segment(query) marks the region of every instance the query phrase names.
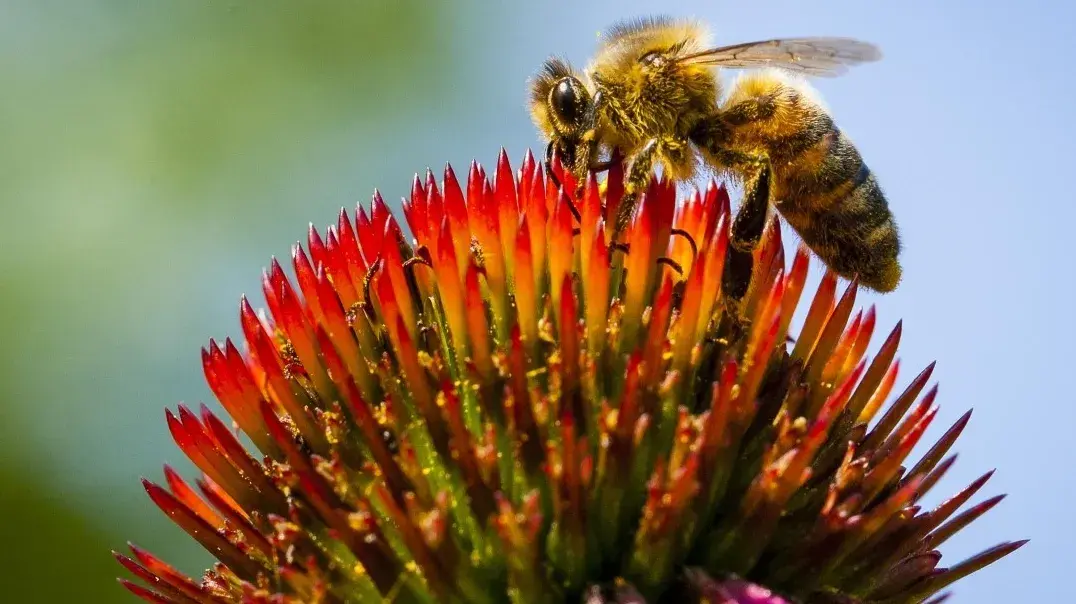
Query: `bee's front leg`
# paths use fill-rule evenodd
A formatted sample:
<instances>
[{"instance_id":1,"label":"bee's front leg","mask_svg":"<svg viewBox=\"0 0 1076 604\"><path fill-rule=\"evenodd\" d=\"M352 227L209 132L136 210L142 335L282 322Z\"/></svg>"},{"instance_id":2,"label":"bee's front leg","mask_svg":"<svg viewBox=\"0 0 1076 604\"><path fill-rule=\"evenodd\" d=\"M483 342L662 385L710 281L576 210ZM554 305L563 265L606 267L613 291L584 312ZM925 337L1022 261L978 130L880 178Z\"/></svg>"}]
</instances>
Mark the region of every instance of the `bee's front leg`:
<instances>
[{"instance_id":1,"label":"bee's front leg","mask_svg":"<svg viewBox=\"0 0 1076 604\"><path fill-rule=\"evenodd\" d=\"M585 134L578 147L576 154L574 163L571 167L572 172L576 179L576 184L575 189L572 193L575 200L580 203L585 189L588 174L597 163L599 148L594 130Z\"/></svg>"},{"instance_id":2,"label":"bee's front leg","mask_svg":"<svg viewBox=\"0 0 1076 604\"><path fill-rule=\"evenodd\" d=\"M598 90L591 100L584 115L581 130L581 135L574 159L574 163L570 168L576 178L576 186L573 192L575 201L580 201L585 190L587 175L598 162L600 143L598 136L599 116L605 102L605 97L602 91Z\"/></svg>"}]
</instances>

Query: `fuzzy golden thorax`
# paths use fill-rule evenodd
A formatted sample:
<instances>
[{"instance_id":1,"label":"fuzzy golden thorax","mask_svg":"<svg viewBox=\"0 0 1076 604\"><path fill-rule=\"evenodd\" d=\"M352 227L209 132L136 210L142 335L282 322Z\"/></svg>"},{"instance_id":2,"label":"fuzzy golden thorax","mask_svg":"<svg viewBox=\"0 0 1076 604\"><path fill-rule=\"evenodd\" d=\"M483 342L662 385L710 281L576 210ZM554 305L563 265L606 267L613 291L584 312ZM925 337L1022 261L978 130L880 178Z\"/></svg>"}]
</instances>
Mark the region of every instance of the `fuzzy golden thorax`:
<instances>
[{"instance_id":1,"label":"fuzzy golden thorax","mask_svg":"<svg viewBox=\"0 0 1076 604\"><path fill-rule=\"evenodd\" d=\"M683 139L700 118L714 111L720 93L718 80L713 67L680 61L681 57L705 49L709 41L707 31L697 23L654 18L615 25L608 33L587 71L593 94L601 93L597 119L597 138L602 146L615 147L630 155L649 140L673 137Z\"/></svg>"}]
</instances>

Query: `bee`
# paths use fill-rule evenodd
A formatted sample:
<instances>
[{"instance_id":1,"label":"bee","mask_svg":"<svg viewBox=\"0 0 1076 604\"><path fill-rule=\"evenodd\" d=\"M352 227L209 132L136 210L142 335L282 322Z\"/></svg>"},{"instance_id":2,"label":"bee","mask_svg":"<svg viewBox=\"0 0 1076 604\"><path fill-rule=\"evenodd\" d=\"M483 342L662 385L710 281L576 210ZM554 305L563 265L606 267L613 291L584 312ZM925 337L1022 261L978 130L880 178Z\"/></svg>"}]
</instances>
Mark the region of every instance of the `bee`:
<instances>
[{"instance_id":1,"label":"bee","mask_svg":"<svg viewBox=\"0 0 1076 604\"><path fill-rule=\"evenodd\" d=\"M702 166L744 184L744 198L733 220L726 292L735 297L745 294L751 274L751 253L761 238L771 205L825 264L838 274L879 292L893 291L901 279L899 256L901 245L895 220L880 186L847 135L841 131L803 76L831 77L844 73L851 66L881 58L876 46L849 38L819 37L773 39L713 48L704 26L696 22L656 17L616 24L603 36L598 52L582 75L560 58L549 58L531 83L530 108L535 123L548 141L547 164L555 153L582 184L588 171L606 170L611 162L601 162L603 154L621 153L629 160L624 201L620 204L611 233L616 244L657 164L670 179L691 180ZM725 91L717 70L729 68L758 68L744 73Z\"/></svg>"}]
</instances>

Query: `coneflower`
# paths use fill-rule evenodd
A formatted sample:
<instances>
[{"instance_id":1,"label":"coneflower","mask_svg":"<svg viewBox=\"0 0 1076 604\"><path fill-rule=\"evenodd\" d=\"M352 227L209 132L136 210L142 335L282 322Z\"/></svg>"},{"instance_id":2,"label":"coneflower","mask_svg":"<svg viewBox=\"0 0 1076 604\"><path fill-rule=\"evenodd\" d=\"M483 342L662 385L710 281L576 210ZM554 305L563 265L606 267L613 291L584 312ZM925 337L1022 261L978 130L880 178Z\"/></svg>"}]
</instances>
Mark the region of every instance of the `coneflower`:
<instances>
[{"instance_id":1,"label":"coneflower","mask_svg":"<svg viewBox=\"0 0 1076 604\"><path fill-rule=\"evenodd\" d=\"M275 260L262 279L268 316L243 299L239 312L245 344L211 342L201 353L207 382L233 421L230 425L204 407L165 413L175 442L203 473L191 485L166 466L164 486L143 481L152 501L220 561L197 582L140 548L116 557L141 583L120 579L130 591L150 602L459 602L476 603L635 602L938 602L947 586L1022 546L1008 541L946 568L938 547L997 503L1000 495L959 511L987 482L990 472L932 510L919 503L955 461L950 449L970 418L965 414L919 459L908 457L937 413L931 364L898 389L898 323L871 359L865 355L877 325L874 310L856 311L856 283L841 288L832 272L803 297L810 255L802 247L788 263L776 220L770 224L755 257L748 295L733 305L721 293L730 218L728 193L716 184L679 199L673 183L653 179L620 246L610 244L606 224L623 196L623 167L615 165L601 185L592 174L580 199L569 198L577 183L554 162L554 179L528 154L516 173L502 150L492 179L474 162L463 184L448 166L440 184L431 172L416 178L403 208L412 241L379 195L323 233L311 228L307 245L292 249L293 280ZM789 338L789 324L802 298L808 307L801 330ZM241 445L239 432L249 438L257 454Z\"/></svg>"}]
</instances>

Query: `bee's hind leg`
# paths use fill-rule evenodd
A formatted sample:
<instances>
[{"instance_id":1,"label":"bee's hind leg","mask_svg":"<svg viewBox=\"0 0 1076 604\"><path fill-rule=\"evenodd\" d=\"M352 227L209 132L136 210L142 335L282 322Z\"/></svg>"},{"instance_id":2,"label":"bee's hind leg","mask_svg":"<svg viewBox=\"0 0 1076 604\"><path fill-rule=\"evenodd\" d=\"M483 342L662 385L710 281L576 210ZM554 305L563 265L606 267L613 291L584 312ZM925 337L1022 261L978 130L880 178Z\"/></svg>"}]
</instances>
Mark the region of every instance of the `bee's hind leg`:
<instances>
[{"instance_id":1,"label":"bee's hind leg","mask_svg":"<svg viewBox=\"0 0 1076 604\"><path fill-rule=\"evenodd\" d=\"M756 175L747 181L742 202L732 223L723 278L723 291L728 298L738 302L746 295L753 272L753 252L760 240L765 229L770 199L771 170L768 162L763 162Z\"/></svg>"},{"instance_id":2,"label":"bee's hind leg","mask_svg":"<svg viewBox=\"0 0 1076 604\"><path fill-rule=\"evenodd\" d=\"M742 102L727 111L718 112L701 121L690 134L689 138L714 165L745 175L744 196L732 224L723 279L724 297L737 304L747 293L753 271L753 252L760 240L765 229L771 194L772 167L768 157L730 148L732 132L731 125L751 121L765 116L769 108L769 103L753 102Z\"/></svg>"}]
</instances>

